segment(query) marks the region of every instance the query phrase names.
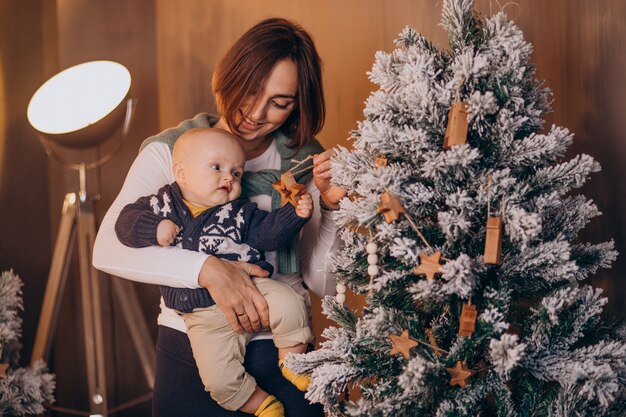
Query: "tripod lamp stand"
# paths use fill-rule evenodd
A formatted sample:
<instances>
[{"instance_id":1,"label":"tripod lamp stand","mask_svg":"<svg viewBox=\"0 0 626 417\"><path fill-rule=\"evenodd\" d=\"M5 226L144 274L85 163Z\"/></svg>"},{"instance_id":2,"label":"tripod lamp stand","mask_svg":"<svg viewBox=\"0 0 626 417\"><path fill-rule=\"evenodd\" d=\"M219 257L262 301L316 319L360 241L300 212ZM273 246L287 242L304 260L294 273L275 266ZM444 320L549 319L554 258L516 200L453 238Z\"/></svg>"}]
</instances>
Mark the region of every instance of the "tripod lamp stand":
<instances>
[{"instance_id":1,"label":"tripod lamp stand","mask_svg":"<svg viewBox=\"0 0 626 417\"><path fill-rule=\"evenodd\" d=\"M121 138L110 152L89 161L69 161L58 151L69 150L81 155L98 147L115 134L122 138L127 132L134 109L134 101L130 97L131 75L123 65L110 61L93 61L71 67L57 74L44 83L31 98L27 113L30 124L38 131L40 140L47 154L69 168L78 171L79 191L65 195L58 232L55 243L42 307L36 333L31 362L48 357L71 259L77 243L78 255L84 348L89 397L89 416L103 416L136 403L110 408L108 404L100 289L97 271L93 268L91 259L96 230L94 203L98 198L87 193L87 171L105 164L121 146ZM153 386L155 355L152 341L141 312L134 287L131 282L112 277L112 289L121 305L150 390ZM65 409L61 410L71 414L87 415L83 411Z\"/></svg>"}]
</instances>

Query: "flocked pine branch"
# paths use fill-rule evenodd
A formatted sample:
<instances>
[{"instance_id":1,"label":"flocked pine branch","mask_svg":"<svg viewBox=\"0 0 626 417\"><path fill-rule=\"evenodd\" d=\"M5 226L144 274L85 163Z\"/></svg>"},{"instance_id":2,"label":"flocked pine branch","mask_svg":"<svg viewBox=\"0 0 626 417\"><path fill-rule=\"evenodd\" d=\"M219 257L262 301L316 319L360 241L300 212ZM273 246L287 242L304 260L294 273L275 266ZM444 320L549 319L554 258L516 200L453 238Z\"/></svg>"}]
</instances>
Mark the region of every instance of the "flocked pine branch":
<instances>
[{"instance_id":1,"label":"flocked pine branch","mask_svg":"<svg viewBox=\"0 0 626 417\"><path fill-rule=\"evenodd\" d=\"M12 271L4 271L0 276L0 415L13 416L33 415L43 413L46 406L52 404L55 384L53 375L48 372L43 361L37 361L30 367L26 368L18 367L20 345L18 341L21 335L21 325L22 321L18 314L23 309L22 296L22 283L19 277Z\"/></svg>"}]
</instances>

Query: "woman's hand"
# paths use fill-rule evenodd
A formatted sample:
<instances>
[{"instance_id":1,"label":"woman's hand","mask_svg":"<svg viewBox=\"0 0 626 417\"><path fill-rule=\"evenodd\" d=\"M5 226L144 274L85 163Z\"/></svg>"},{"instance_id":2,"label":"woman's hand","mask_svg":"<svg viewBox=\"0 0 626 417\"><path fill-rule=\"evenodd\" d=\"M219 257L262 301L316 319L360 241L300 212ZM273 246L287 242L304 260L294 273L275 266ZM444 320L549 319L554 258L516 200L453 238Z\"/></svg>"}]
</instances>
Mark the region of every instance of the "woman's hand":
<instances>
[{"instance_id":1,"label":"woman's hand","mask_svg":"<svg viewBox=\"0 0 626 417\"><path fill-rule=\"evenodd\" d=\"M344 188L336 186L331 183L332 175L330 158L336 153L332 148L314 156L314 167L313 172L315 184L320 192L321 197L326 205L333 208L338 207L339 201L346 196L347 192Z\"/></svg>"},{"instance_id":2,"label":"woman's hand","mask_svg":"<svg viewBox=\"0 0 626 417\"><path fill-rule=\"evenodd\" d=\"M266 300L253 283L249 276L268 277L269 273L256 265L238 261L232 261L221 259L215 256L209 256L205 261L201 269L198 280L199 285L207 289L218 307L222 310L234 331L238 333L247 332L254 332L269 327L269 310Z\"/></svg>"}]
</instances>

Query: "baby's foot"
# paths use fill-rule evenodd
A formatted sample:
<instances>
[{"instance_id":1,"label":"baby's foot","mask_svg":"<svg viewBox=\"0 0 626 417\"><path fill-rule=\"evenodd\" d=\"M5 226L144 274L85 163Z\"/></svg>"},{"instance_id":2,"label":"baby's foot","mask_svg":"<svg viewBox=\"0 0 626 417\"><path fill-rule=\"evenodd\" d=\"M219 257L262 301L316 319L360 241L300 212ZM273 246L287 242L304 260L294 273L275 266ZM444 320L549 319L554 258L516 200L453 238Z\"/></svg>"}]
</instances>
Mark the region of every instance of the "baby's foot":
<instances>
[{"instance_id":1,"label":"baby's foot","mask_svg":"<svg viewBox=\"0 0 626 417\"><path fill-rule=\"evenodd\" d=\"M281 402L273 395L269 395L263 402L255 412L254 415L257 417L284 417L284 408Z\"/></svg>"},{"instance_id":2,"label":"baby's foot","mask_svg":"<svg viewBox=\"0 0 626 417\"><path fill-rule=\"evenodd\" d=\"M299 374L295 373L288 368L284 364L284 359L279 359L279 365L282 375L297 388L301 391L306 391L311 381L310 374Z\"/></svg>"}]
</instances>

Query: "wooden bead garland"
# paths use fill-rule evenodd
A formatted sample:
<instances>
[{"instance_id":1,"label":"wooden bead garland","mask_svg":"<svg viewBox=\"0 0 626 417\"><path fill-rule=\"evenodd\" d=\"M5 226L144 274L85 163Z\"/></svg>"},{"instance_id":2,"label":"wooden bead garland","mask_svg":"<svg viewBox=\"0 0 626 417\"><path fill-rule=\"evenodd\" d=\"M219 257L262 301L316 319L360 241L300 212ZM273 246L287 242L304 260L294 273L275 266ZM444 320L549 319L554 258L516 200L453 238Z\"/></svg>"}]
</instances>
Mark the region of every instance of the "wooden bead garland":
<instances>
[{"instance_id":1,"label":"wooden bead garland","mask_svg":"<svg viewBox=\"0 0 626 417\"><path fill-rule=\"evenodd\" d=\"M337 293L335 298L336 298L337 303L341 304L345 304L344 303L346 299L346 292L347 288L345 284L339 281L336 285L336 289Z\"/></svg>"},{"instance_id":2,"label":"wooden bead garland","mask_svg":"<svg viewBox=\"0 0 626 417\"><path fill-rule=\"evenodd\" d=\"M368 274L370 278L370 288L369 290L370 298L373 294L373 284L375 277L379 275L378 258L378 253L377 255L378 248L377 244L371 238L366 247L366 251L368 254L367 261L368 259Z\"/></svg>"}]
</instances>

